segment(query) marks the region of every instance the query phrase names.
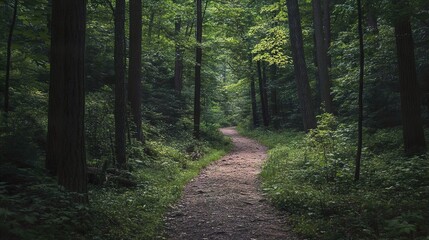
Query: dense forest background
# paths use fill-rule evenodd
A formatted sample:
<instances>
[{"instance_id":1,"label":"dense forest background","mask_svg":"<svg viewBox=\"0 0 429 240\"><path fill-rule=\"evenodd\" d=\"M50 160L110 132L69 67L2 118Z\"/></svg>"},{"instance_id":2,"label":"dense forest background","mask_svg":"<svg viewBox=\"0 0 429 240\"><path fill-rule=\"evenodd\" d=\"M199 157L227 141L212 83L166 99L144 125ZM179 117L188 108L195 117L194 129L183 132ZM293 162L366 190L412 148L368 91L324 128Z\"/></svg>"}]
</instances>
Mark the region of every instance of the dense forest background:
<instances>
[{"instance_id":1,"label":"dense forest background","mask_svg":"<svg viewBox=\"0 0 429 240\"><path fill-rule=\"evenodd\" d=\"M427 239L429 235L429 160L426 154L429 120L429 3L425 0L388 1L320 0L195 0L93 0L87 1L59 0L4 0L0 4L2 14L0 25L0 104L0 239L154 239L162 236L162 217L166 210L180 195L183 186L205 166L227 152L231 144L218 131L219 126L237 126L241 133L256 138L272 149L261 175L263 189L274 205L289 212L294 230L303 236L314 239Z\"/></svg>"}]
</instances>

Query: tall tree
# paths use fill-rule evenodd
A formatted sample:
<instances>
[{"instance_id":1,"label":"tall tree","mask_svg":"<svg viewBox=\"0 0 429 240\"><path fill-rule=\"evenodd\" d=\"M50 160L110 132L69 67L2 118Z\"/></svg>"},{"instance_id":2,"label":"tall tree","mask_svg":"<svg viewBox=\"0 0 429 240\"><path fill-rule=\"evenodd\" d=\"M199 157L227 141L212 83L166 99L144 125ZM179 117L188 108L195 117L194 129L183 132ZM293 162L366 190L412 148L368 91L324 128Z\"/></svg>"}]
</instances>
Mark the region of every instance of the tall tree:
<instances>
[{"instance_id":1,"label":"tall tree","mask_svg":"<svg viewBox=\"0 0 429 240\"><path fill-rule=\"evenodd\" d=\"M114 54L115 86L115 150L116 160L119 168L126 168L126 155L125 153L126 149L125 142L126 136L125 132L126 126L126 111L125 76L125 43L125 0L116 0L115 15L115 41Z\"/></svg>"},{"instance_id":2,"label":"tall tree","mask_svg":"<svg viewBox=\"0 0 429 240\"><path fill-rule=\"evenodd\" d=\"M52 3L52 24L51 47L51 75L49 93L48 136L46 167L50 173L57 175L59 184L69 191L84 194L80 199L87 202L87 186L85 148L84 139L84 80L85 76L84 69L86 2L85 0L54 0Z\"/></svg>"},{"instance_id":3,"label":"tall tree","mask_svg":"<svg viewBox=\"0 0 429 240\"><path fill-rule=\"evenodd\" d=\"M323 18L322 17L323 24L323 28L325 47L326 51L328 52L330 48L331 44L331 0L322 0L322 4ZM331 66L331 56L327 52L327 57L328 65L329 69Z\"/></svg>"},{"instance_id":4,"label":"tall tree","mask_svg":"<svg viewBox=\"0 0 429 240\"><path fill-rule=\"evenodd\" d=\"M131 110L132 115L136 129L135 136L137 140L143 142L142 123L141 103L142 99L141 93L142 89L141 90L142 61L141 59L142 51L142 0L130 0L130 5L129 12L130 10L129 49L129 67L128 90L128 100L130 104Z\"/></svg>"},{"instance_id":5,"label":"tall tree","mask_svg":"<svg viewBox=\"0 0 429 240\"><path fill-rule=\"evenodd\" d=\"M298 92L298 96L300 104L300 109L302 116L303 120L304 130L308 130L316 127L316 120L314 111L312 105L311 98L312 100L308 77L308 73L304 55L301 19L297 0L286 0L287 7L288 11L289 29L293 62L294 62L294 66L295 78L297 86Z\"/></svg>"},{"instance_id":6,"label":"tall tree","mask_svg":"<svg viewBox=\"0 0 429 240\"><path fill-rule=\"evenodd\" d=\"M328 68L329 66L328 59L327 46L325 42L325 36L323 26L323 18L321 2L320 0L313 0L312 2L314 31L315 39L316 55L319 81L322 103L326 112L332 113L333 111L331 92L331 85L329 77L329 72Z\"/></svg>"},{"instance_id":7,"label":"tall tree","mask_svg":"<svg viewBox=\"0 0 429 240\"><path fill-rule=\"evenodd\" d=\"M181 17L180 16L176 16L175 21L175 38L176 43L175 50L175 60L174 81L174 88L176 92L176 93L180 95L182 88L183 68L183 52L182 47L180 42L180 38L182 23Z\"/></svg>"},{"instance_id":8,"label":"tall tree","mask_svg":"<svg viewBox=\"0 0 429 240\"><path fill-rule=\"evenodd\" d=\"M197 16L196 33L196 43L197 41L196 50L195 76L194 106L194 135L196 139L200 139L200 129L201 107L201 75L202 53L202 26L203 22L202 9L202 0L196 0L196 12Z\"/></svg>"},{"instance_id":9,"label":"tall tree","mask_svg":"<svg viewBox=\"0 0 429 240\"><path fill-rule=\"evenodd\" d=\"M411 26L410 21L410 15L408 11L410 7L408 1L402 0L395 0L395 6L397 13L394 25L399 73L400 86L401 108L404 144L406 154L411 155L418 154L426 151L426 146L421 117L421 107L419 89L417 81L415 57L414 52L414 46Z\"/></svg>"},{"instance_id":10,"label":"tall tree","mask_svg":"<svg viewBox=\"0 0 429 240\"><path fill-rule=\"evenodd\" d=\"M10 25L8 38L7 45L6 67L5 85L4 104L4 109L5 113L9 113L9 101L10 95L9 97L10 79L11 58L12 43L13 35L13 34L15 27L17 17L18 1L19 0L15 0L13 7L13 13L12 20Z\"/></svg>"},{"instance_id":11,"label":"tall tree","mask_svg":"<svg viewBox=\"0 0 429 240\"><path fill-rule=\"evenodd\" d=\"M359 77L358 110L359 114L358 119L358 136L357 153L355 161L355 181L358 181L360 177L361 161L362 152L363 138L363 98L364 76L364 66L365 62L364 49L363 23L362 5L361 0L357 0L358 14L358 33L359 37L360 55L360 72Z\"/></svg>"},{"instance_id":12,"label":"tall tree","mask_svg":"<svg viewBox=\"0 0 429 240\"><path fill-rule=\"evenodd\" d=\"M257 63L259 83L260 96L261 102L261 106L263 122L264 126L268 128L270 120L269 118L268 99L267 93L266 72L265 65L259 61Z\"/></svg>"}]
</instances>

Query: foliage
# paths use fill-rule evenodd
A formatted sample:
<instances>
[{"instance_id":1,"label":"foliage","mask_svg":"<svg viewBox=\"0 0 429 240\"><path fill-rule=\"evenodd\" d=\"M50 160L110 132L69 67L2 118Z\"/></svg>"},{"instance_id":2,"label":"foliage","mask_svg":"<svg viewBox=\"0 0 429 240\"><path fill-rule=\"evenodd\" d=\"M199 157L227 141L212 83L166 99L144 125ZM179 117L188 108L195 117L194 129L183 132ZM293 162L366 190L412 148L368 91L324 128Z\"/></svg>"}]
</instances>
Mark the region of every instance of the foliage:
<instances>
[{"instance_id":1,"label":"foliage","mask_svg":"<svg viewBox=\"0 0 429 240\"><path fill-rule=\"evenodd\" d=\"M403 156L397 129L386 129L366 134L361 181L357 183L353 181L353 158L355 149L352 144L356 140L351 131L337 124L332 115L324 114L319 117L319 127L305 135L291 131L279 132L252 131L240 130L248 135L255 137L270 147L269 158L262 170L263 189L275 205L289 212L295 231L311 239L427 239L429 226L426 220L429 216L428 201L429 165L426 155L409 158Z\"/></svg>"}]
</instances>

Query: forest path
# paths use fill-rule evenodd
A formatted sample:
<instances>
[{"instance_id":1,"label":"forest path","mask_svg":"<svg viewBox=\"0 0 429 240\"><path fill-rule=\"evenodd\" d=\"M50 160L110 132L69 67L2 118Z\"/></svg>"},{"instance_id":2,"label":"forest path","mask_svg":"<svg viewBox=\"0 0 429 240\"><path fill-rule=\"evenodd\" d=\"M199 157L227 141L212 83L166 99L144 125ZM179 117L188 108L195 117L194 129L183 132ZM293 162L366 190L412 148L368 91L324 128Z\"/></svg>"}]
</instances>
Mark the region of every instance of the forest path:
<instances>
[{"instance_id":1,"label":"forest path","mask_svg":"<svg viewBox=\"0 0 429 240\"><path fill-rule=\"evenodd\" d=\"M188 240L220 239L249 240L297 239L287 230L286 219L264 199L260 190L258 176L263 162L267 156L265 147L251 139L240 136L234 128L221 128L223 134L232 138L234 148L230 153L203 170L199 176L194 179L186 186L182 198L172 211L166 217L167 236L173 240L179 239Z\"/></svg>"}]
</instances>

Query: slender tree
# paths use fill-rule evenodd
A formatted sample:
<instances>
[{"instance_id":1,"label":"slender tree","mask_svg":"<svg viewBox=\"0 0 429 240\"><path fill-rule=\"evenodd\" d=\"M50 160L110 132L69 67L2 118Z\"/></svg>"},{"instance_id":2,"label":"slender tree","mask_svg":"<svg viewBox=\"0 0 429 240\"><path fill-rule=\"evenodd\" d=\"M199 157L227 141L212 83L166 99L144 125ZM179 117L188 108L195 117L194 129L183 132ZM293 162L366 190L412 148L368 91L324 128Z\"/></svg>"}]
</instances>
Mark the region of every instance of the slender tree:
<instances>
[{"instance_id":1,"label":"slender tree","mask_svg":"<svg viewBox=\"0 0 429 240\"><path fill-rule=\"evenodd\" d=\"M316 120L314 111L312 105L311 98L312 100L308 77L308 73L304 55L301 19L297 0L286 0L287 7L288 11L289 29L293 62L294 62L294 66L295 78L297 86L298 92L298 97L300 104L300 109L302 116L303 120L304 130L308 130L316 127Z\"/></svg>"},{"instance_id":2,"label":"slender tree","mask_svg":"<svg viewBox=\"0 0 429 240\"><path fill-rule=\"evenodd\" d=\"M86 163L85 155L84 132L84 80L85 76L84 69L85 31L86 5L86 0L54 0L52 3L52 25L51 48L51 76L49 92L48 137L46 167L50 173L57 175L59 185L72 192L76 192L82 194L79 198L80 201L88 201L86 196L87 190Z\"/></svg>"},{"instance_id":3,"label":"slender tree","mask_svg":"<svg viewBox=\"0 0 429 240\"><path fill-rule=\"evenodd\" d=\"M196 48L196 52L195 75L195 82L194 105L194 135L196 139L200 139L200 129L201 107L201 75L202 53L202 26L203 22L202 13L202 0L196 0L196 12L197 16L196 35L196 39L197 43Z\"/></svg>"},{"instance_id":4,"label":"slender tree","mask_svg":"<svg viewBox=\"0 0 429 240\"><path fill-rule=\"evenodd\" d=\"M358 16L358 33L359 37L360 55L360 66L359 83L358 110L359 114L358 119L358 136L357 153L355 161L355 181L358 181L360 177L361 161L362 150L363 140L363 98L364 76L364 65L365 61L364 51L363 24L363 20L362 5L361 0L357 0Z\"/></svg>"},{"instance_id":5,"label":"slender tree","mask_svg":"<svg viewBox=\"0 0 429 240\"><path fill-rule=\"evenodd\" d=\"M180 95L182 89L182 85L183 79L182 81L183 75L183 54L182 47L180 43L180 37L181 31L182 21L180 16L176 16L175 21L175 38L176 43L175 50L175 61L174 82L174 88L177 94Z\"/></svg>"},{"instance_id":6,"label":"slender tree","mask_svg":"<svg viewBox=\"0 0 429 240\"><path fill-rule=\"evenodd\" d=\"M143 142L142 124L141 101L142 103L141 91L142 59L141 61L142 49L142 4L141 0L130 0L130 23L129 36L130 34L129 43L129 67L128 90L128 99L130 104L133 120L136 127L135 138L141 142Z\"/></svg>"},{"instance_id":7,"label":"slender tree","mask_svg":"<svg viewBox=\"0 0 429 240\"><path fill-rule=\"evenodd\" d=\"M322 4L323 16L322 21L323 19L323 28L325 47L326 51L328 52L330 48L331 44L331 0L322 0ZM327 57L328 65L329 69L331 66L331 57L329 53L327 53Z\"/></svg>"},{"instance_id":8,"label":"slender tree","mask_svg":"<svg viewBox=\"0 0 429 240\"><path fill-rule=\"evenodd\" d=\"M265 65L259 61L258 60L257 65L258 71L259 85L261 104L262 115L263 121L263 125L268 128L270 122L268 105L266 81L266 72Z\"/></svg>"},{"instance_id":9,"label":"slender tree","mask_svg":"<svg viewBox=\"0 0 429 240\"><path fill-rule=\"evenodd\" d=\"M410 15L406 12L409 8L409 2L404 0L396 0L395 3L397 11L397 17L394 24L399 73L401 104L401 110L403 130L404 146L406 154L411 155L418 154L426 151L426 146L421 117L421 107L419 89L417 81L416 67L414 51L414 46L411 26L410 21Z\"/></svg>"},{"instance_id":10,"label":"slender tree","mask_svg":"<svg viewBox=\"0 0 429 240\"><path fill-rule=\"evenodd\" d=\"M15 0L13 7L13 13L12 20L10 25L8 38L7 42L7 46L6 67L5 85L4 104L4 109L5 113L9 113L9 101L10 95L9 97L10 79L11 58L12 43L13 35L13 34L15 27L17 17L18 1L19 0Z\"/></svg>"},{"instance_id":11,"label":"slender tree","mask_svg":"<svg viewBox=\"0 0 429 240\"><path fill-rule=\"evenodd\" d=\"M125 168L126 166L125 144L126 134L126 113L125 78L125 57L124 59L125 51L125 7L125 0L116 0L115 15L115 42L114 53L115 85L115 150L116 160L119 168Z\"/></svg>"},{"instance_id":12,"label":"slender tree","mask_svg":"<svg viewBox=\"0 0 429 240\"><path fill-rule=\"evenodd\" d=\"M332 99L331 94L331 85L329 77L329 72L328 68L329 66L328 59L327 46L325 42L325 36L323 26L323 19L322 8L320 0L313 0L312 3L313 13L313 17L315 41L316 53L317 66L318 70L317 72L320 85L320 92L323 106L326 112L333 113Z\"/></svg>"}]
</instances>

